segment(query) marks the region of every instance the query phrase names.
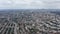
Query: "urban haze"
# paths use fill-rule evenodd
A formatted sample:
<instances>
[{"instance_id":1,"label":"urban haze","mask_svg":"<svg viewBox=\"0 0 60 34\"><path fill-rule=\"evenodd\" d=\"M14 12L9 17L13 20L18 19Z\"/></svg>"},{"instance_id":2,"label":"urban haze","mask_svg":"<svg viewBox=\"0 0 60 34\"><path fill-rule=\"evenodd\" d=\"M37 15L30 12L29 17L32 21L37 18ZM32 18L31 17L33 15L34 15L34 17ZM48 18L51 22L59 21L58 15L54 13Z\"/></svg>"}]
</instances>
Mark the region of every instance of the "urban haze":
<instances>
[{"instance_id":1,"label":"urban haze","mask_svg":"<svg viewBox=\"0 0 60 34\"><path fill-rule=\"evenodd\" d=\"M60 10L58 9L7 9L3 10L0 10L0 34L60 34Z\"/></svg>"}]
</instances>

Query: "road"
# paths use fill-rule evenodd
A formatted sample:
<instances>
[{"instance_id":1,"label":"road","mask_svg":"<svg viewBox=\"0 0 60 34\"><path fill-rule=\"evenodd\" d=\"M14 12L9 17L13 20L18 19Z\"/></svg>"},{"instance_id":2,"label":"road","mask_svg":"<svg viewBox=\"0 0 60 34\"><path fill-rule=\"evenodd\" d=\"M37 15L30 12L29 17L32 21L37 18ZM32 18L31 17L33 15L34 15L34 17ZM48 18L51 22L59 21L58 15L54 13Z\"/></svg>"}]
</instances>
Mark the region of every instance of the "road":
<instances>
[{"instance_id":1,"label":"road","mask_svg":"<svg viewBox=\"0 0 60 34\"><path fill-rule=\"evenodd\" d=\"M15 25L14 30L14 34L17 34L17 24L13 22Z\"/></svg>"}]
</instances>

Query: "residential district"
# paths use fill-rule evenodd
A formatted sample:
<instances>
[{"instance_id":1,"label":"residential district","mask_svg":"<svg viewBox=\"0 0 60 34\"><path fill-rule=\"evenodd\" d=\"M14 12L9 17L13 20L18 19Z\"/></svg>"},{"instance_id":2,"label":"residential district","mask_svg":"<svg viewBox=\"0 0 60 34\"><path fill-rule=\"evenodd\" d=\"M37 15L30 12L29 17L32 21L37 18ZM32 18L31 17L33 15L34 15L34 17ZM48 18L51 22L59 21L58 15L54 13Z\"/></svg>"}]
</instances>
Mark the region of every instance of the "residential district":
<instances>
[{"instance_id":1,"label":"residential district","mask_svg":"<svg viewBox=\"0 0 60 34\"><path fill-rule=\"evenodd\" d=\"M5 12L1 13L0 14L0 34L60 34L60 15L54 14L55 13L51 13L47 12L49 13L42 12L38 11L40 12L35 11L37 12L32 11L34 12L29 11L25 12L27 11L23 11L19 12L10 12L12 13L8 12L4 13Z\"/></svg>"}]
</instances>

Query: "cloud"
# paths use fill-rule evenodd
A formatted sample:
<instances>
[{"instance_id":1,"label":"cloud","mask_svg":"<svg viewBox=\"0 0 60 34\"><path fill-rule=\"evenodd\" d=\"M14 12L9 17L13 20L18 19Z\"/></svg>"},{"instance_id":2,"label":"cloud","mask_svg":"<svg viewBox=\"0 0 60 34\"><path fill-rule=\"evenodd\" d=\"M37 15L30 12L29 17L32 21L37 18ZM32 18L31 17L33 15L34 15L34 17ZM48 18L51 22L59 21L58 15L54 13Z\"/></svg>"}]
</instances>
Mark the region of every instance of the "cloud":
<instances>
[{"instance_id":1,"label":"cloud","mask_svg":"<svg viewBox=\"0 0 60 34\"><path fill-rule=\"evenodd\" d=\"M60 0L0 0L0 8L25 8L23 9L30 8L35 8L33 9L38 8L42 8L40 9L45 8L49 9L52 8L52 9L56 8L60 9Z\"/></svg>"}]
</instances>

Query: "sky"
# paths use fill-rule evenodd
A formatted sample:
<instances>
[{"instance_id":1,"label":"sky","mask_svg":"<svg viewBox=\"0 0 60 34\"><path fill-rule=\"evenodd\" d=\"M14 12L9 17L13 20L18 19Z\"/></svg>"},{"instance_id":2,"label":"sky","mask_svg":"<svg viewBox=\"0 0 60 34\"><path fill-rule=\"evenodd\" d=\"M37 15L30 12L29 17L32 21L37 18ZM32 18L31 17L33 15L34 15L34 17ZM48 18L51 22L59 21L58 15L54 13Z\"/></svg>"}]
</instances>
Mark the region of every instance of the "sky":
<instances>
[{"instance_id":1,"label":"sky","mask_svg":"<svg viewBox=\"0 0 60 34\"><path fill-rule=\"evenodd\" d=\"M0 0L0 9L60 9L60 0Z\"/></svg>"}]
</instances>

